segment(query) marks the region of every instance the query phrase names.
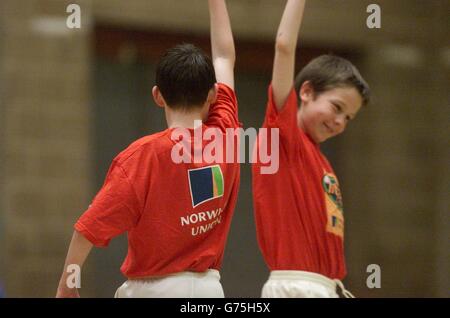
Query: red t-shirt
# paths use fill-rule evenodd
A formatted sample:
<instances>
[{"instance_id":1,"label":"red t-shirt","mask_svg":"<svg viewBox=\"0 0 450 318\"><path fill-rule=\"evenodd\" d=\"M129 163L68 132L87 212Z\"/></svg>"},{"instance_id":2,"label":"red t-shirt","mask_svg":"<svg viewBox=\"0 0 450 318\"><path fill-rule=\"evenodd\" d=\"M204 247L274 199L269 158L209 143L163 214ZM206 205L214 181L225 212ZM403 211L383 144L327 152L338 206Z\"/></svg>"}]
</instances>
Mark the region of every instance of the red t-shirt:
<instances>
[{"instance_id":1,"label":"red t-shirt","mask_svg":"<svg viewBox=\"0 0 450 318\"><path fill-rule=\"evenodd\" d=\"M265 165L258 162L252 165L253 179L253 190L255 217L259 246L270 270L300 270L318 273L331 278L342 279L346 274L343 246L343 219L342 200L337 179L329 163L315 142L297 126L297 112L298 108L296 92L292 90L282 110L278 112L274 102L272 88L269 86L269 99L263 128L279 128L279 170L273 174L261 174L260 169ZM269 132L266 140L262 140L263 136L259 134L260 142L270 142L272 136Z\"/></svg>"},{"instance_id":2,"label":"red t-shirt","mask_svg":"<svg viewBox=\"0 0 450 318\"><path fill-rule=\"evenodd\" d=\"M239 163L174 163L171 154L175 146L182 138L172 138L173 128L161 132L141 138L133 143L113 160L104 184L88 209L75 224L75 229L81 233L96 246L108 246L109 240L118 235L128 231L128 253L121 268L124 275L131 278L147 276L156 276L185 271L201 272L210 269L220 269L227 237L237 198L240 176ZM218 98L215 104L211 105L208 119L202 126L203 131L207 128L216 127L221 134L225 134L226 128L239 128L237 103L234 91L223 84L219 84ZM211 141L201 141L200 148L204 148ZM190 135L194 136L193 129L189 129Z\"/></svg>"}]
</instances>

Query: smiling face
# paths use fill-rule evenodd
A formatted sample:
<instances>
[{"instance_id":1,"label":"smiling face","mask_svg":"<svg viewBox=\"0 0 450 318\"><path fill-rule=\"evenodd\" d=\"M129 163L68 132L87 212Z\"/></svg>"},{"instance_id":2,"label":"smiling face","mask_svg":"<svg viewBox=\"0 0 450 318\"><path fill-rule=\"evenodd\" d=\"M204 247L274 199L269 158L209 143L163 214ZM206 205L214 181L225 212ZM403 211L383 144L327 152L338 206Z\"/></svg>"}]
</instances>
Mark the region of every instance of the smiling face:
<instances>
[{"instance_id":1,"label":"smiling face","mask_svg":"<svg viewBox=\"0 0 450 318\"><path fill-rule=\"evenodd\" d=\"M298 126L306 133L317 143L321 143L328 139L338 135L344 131L349 121L355 118L362 105L362 97L356 89L350 86L333 88L319 94L315 94L309 82L305 82L300 89L301 106L297 117Z\"/></svg>"}]
</instances>

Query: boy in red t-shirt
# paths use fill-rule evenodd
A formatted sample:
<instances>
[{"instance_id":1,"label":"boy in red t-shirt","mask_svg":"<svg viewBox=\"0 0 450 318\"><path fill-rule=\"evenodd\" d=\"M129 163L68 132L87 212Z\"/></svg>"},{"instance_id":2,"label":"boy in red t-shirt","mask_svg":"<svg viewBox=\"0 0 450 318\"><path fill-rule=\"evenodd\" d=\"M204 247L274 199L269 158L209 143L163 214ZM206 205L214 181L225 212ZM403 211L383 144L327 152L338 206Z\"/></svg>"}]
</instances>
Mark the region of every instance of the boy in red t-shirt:
<instances>
[{"instance_id":1,"label":"boy in red t-shirt","mask_svg":"<svg viewBox=\"0 0 450 318\"><path fill-rule=\"evenodd\" d=\"M345 295L350 296L340 281L346 274L343 246L344 224L342 200L338 182L331 166L320 150L319 144L343 132L350 120L354 119L362 105L368 102L369 88L357 70L349 61L335 56L325 55L312 60L297 76L294 83L294 70L297 39L305 4L305 0L288 0L277 34L272 80L268 93L269 97L263 128L278 129L279 147L271 150L279 152L279 170L273 174L261 174L263 163L257 162L252 166L255 218L260 249L271 272L262 292L262 297L337 297L336 284L340 285ZM259 136L259 143L270 144L271 134Z\"/></svg>"},{"instance_id":2,"label":"boy in red t-shirt","mask_svg":"<svg viewBox=\"0 0 450 318\"><path fill-rule=\"evenodd\" d=\"M196 133L211 129L225 136L226 128L239 128L237 103L234 91L234 73L235 49L227 11L224 0L209 0L211 31L212 61L201 50L190 44L179 45L167 51L158 64L153 95L156 103L164 108L168 126L166 130L137 140L114 159L103 186L87 210L76 223L74 232L57 292L57 297L79 297L78 290L68 283L74 268L81 268L93 245L104 248L114 236L128 232L128 253L120 269L128 279L116 292L116 297L224 297L219 274L228 233L237 198L240 176L239 163L208 162L204 160L194 160L194 153L208 145L205 140L194 140ZM180 162L175 159L181 144L181 149L194 145L183 157L191 160ZM204 121L202 125L194 128L194 120Z\"/></svg>"}]
</instances>

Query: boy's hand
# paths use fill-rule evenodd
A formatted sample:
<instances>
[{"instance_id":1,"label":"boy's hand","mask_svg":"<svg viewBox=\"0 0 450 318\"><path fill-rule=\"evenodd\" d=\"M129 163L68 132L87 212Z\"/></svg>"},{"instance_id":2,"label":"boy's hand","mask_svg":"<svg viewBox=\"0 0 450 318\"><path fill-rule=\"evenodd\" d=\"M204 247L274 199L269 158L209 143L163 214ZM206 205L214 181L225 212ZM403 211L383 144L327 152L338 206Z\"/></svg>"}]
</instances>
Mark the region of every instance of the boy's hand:
<instances>
[{"instance_id":1,"label":"boy's hand","mask_svg":"<svg viewBox=\"0 0 450 318\"><path fill-rule=\"evenodd\" d=\"M61 281L58 287L57 292L55 298L80 298L80 296L77 288L69 288L67 285L66 281Z\"/></svg>"}]
</instances>

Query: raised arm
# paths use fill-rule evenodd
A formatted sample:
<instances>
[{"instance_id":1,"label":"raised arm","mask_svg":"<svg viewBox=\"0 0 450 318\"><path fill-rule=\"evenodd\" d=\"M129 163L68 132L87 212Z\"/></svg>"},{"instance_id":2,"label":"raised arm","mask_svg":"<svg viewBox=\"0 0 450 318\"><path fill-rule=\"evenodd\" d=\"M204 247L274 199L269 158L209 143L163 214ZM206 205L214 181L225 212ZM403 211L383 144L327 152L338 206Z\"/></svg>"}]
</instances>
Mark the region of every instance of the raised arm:
<instances>
[{"instance_id":1,"label":"raised arm","mask_svg":"<svg viewBox=\"0 0 450 318\"><path fill-rule=\"evenodd\" d=\"M235 50L232 32L229 18L226 6L225 0L208 0L210 16L210 29L211 37L212 57L217 81L226 84L234 89L234 74L235 54Z\"/></svg>"},{"instance_id":2,"label":"raised arm","mask_svg":"<svg viewBox=\"0 0 450 318\"><path fill-rule=\"evenodd\" d=\"M272 86L274 99L277 109L280 110L284 104L294 84L295 59L298 35L303 15L305 4L305 0L288 0L277 33L275 48L275 53L272 78Z\"/></svg>"},{"instance_id":3,"label":"raised arm","mask_svg":"<svg viewBox=\"0 0 450 318\"><path fill-rule=\"evenodd\" d=\"M64 267L63 272L61 276L56 296L58 298L70 298L79 297L78 290L75 288L70 288L67 283L68 278L70 278L71 272L67 272L68 266L71 265L78 265L80 270L84 263L93 246L93 244L89 241L81 234L76 231L74 232L69 248Z\"/></svg>"}]
</instances>

